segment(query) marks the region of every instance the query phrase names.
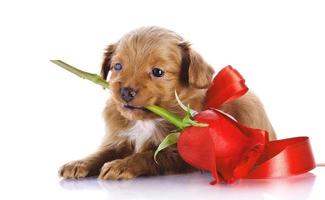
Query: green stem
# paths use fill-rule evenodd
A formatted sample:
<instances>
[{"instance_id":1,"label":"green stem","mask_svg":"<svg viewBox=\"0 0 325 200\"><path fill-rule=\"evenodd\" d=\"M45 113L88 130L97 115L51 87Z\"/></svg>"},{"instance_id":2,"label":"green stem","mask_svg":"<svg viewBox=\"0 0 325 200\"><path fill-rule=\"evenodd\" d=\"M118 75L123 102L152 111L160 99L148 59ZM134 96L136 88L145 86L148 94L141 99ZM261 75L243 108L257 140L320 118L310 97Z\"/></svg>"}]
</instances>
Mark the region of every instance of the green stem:
<instances>
[{"instance_id":1,"label":"green stem","mask_svg":"<svg viewBox=\"0 0 325 200\"><path fill-rule=\"evenodd\" d=\"M185 128L186 126L183 122L182 118L181 118L175 114L161 107L155 105L151 105L146 107L147 109L163 118L174 125L181 130Z\"/></svg>"},{"instance_id":2,"label":"green stem","mask_svg":"<svg viewBox=\"0 0 325 200\"><path fill-rule=\"evenodd\" d=\"M109 89L109 85L107 81L100 77L99 75L91 73L86 72L78 69L60 60L49 60L53 63L67 70L84 79L86 79L104 87L105 88Z\"/></svg>"}]
</instances>

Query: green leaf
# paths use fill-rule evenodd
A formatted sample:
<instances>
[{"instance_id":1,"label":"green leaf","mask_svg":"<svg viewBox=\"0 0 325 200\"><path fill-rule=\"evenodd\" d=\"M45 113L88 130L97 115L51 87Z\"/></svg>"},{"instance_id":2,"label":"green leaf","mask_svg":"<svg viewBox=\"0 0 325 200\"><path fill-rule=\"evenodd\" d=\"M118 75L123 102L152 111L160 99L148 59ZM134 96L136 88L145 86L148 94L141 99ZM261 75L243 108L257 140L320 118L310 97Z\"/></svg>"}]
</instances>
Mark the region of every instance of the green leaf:
<instances>
[{"instance_id":1,"label":"green leaf","mask_svg":"<svg viewBox=\"0 0 325 200\"><path fill-rule=\"evenodd\" d=\"M49 60L53 63L63 68L84 79L86 79L104 87L105 88L109 89L109 83L98 75L96 74L91 73L80 70L60 60Z\"/></svg>"},{"instance_id":2,"label":"green leaf","mask_svg":"<svg viewBox=\"0 0 325 200\"><path fill-rule=\"evenodd\" d=\"M179 105L183 110L187 112L189 111L191 116L192 117L197 114L197 111L196 111L192 109L190 109L189 104L187 107L183 104L178 95L175 89L175 94L176 100Z\"/></svg>"},{"instance_id":3,"label":"green leaf","mask_svg":"<svg viewBox=\"0 0 325 200\"><path fill-rule=\"evenodd\" d=\"M190 107L188 105L187 110L185 117L182 119L182 123L185 124L186 127L190 126L203 127L207 127L208 125L209 124L201 123L200 123L192 119L192 116Z\"/></svg>"},{"instance_id":4,"label":"green leaf","mask_svg":"<svg viewBox=\"0 0 325 200\"><path fill-rule=\"evenodd\" d=\"M191 112L190 114L189 110L187 110L185 116L182 120L183 124L186 124L186 127L190 126L193 121L192 119Z\"/></svg>"},{"instance_id":5,"label":"green leaf","mask_svg":"<svg viewBox=\"0 0 325 200\"><path fill-rule=\"evenodd\" d=\"M193 126L198 127L207 127L210 125L206 123L201 123L194 120L193 120L189 123Z\"/></svg>"},{"instance_id":6,"label":"green leaf","mask_svg":"<svg viewBox=\"0 0 325 200\"><path fill-rule=\"evenodd\" d=\"M165 137L163 141L160 144L154 154L154 159L157 164L158 164L157 159L156 161L156 157L160 151L172 145L177 143L179 135L180 135L180 132L174 132L176 133L171 133Z\"/></svg>"}]
</instances>

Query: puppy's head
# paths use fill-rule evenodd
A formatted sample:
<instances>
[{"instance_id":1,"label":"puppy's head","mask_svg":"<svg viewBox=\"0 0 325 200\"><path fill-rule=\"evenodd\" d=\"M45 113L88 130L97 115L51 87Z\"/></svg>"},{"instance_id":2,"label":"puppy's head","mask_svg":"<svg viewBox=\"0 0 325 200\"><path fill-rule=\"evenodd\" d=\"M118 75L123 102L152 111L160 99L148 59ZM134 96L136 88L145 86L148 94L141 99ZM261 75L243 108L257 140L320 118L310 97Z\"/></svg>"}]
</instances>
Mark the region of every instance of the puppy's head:
<instances>
[{"instance_id":1,"label":"puppy's head","mask_svg":"<svg viewBox=\"0 0 325 200\"><path fill-rule=\"evenodd\" d=\"M111 72L109 81L112 93L112 97L119 112L126 118L131 120L148 119L156 117L152 113L148 112L144 107L155 104L170 109L174 109L176 103L174 93L175 89L184 98L191 96L198 90L207 88L210 84L213 73L213 69L206 63L198 53L191 49L190 45L174 32L158 27L147 27L138 29L127 34L116 43L108 46L105 53L101 71L101 75L105 80Z\"/></svg>"}]
</instances>

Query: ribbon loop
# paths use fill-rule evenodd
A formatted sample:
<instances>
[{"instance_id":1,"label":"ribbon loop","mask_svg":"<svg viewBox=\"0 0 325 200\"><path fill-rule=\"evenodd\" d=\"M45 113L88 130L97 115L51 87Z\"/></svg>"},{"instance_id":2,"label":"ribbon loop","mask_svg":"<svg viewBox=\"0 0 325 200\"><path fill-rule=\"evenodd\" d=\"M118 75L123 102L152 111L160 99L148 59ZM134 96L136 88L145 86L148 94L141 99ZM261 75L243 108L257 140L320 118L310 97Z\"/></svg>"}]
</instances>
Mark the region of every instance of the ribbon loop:
<instances>
[{"instance_id":1,"label":"ribbon loop","mask_svg":"<svg viewBox=\"0 0 325 200\"><path fill-rule=\"evenodd\" d=\"M228 66L222 69L215 77L207 93L207 96L205 104L205 108L219 108L224 104L228 102L232 101L240 97L245 94L248 90L248 88L245 84L245 80L244 79L239 72L232 67L233 66L228 65Z\"/></svg>"},{"instance_id":2,"label":"ribbon loop","mask_svg":"<svg viewBox=\"0 0 325 200\"><path fill-rule=\"evenodd\" d=\"M265 151L263 155L260 160L256 163L256 167L250 172L246 178L253 179L272 178L279 177L283 177L301 174L309 171L315 168L316 166L309 139L308 137L297 137L293 138L289 138L281 140L272 141L267 144Z\"/></svg>"}]
</instances>

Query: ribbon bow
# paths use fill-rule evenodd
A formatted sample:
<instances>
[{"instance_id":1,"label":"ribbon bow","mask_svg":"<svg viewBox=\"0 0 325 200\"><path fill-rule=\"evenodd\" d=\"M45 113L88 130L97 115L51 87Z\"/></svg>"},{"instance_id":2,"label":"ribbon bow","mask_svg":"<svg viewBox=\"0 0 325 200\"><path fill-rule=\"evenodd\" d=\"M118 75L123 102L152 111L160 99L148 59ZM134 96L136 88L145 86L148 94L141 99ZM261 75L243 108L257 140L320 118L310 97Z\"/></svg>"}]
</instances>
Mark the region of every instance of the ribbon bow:
<instances>
[{"instance_id":1,"label":"ribbon bow","mask_svg":"<svg viewBox=\"0 0 325 200\"><path fill-rule=\"evenodd\" d=\"M205 105L206 110L203 111L194 116L195 120L201 123L208 123L209 127L197 127L193 126L185 128L182 132L178 140L177 147L182 158L191 165L199 169L210 171L215 179L211 184L219 183L221 180L230 183L241 178L254 179L281 177L302 174L315 168L315 162L308 137L299 137L273 141L269 141L267 132L263 130L250 128L242 125L229 116L218 110L223 104L234 100L245 94L248 90L245 84L245 81L238 71L229 66L227 66L218 73L214 79L212 84L207 93L207 97Z\"/></svg>"}]
</instances>

